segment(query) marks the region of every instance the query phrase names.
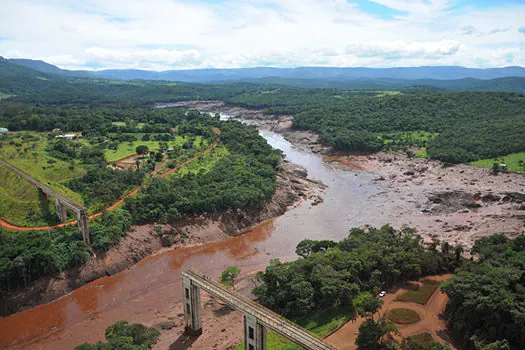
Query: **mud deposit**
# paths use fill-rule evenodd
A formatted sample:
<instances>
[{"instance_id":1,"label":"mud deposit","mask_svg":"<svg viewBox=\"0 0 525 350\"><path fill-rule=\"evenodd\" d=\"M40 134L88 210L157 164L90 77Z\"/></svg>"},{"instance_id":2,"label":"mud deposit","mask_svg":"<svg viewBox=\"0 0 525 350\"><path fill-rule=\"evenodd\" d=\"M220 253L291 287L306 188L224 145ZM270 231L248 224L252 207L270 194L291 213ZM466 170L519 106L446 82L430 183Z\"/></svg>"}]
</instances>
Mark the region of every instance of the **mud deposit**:
<instances>
[{"instance_id":1,"label":"mud deposit","mask_svg":"<svg viewBox=\"0 0 525 350\"><path fill-rule=\"evenodd\" d=\"M397 227L406 226L415 227L427 242L433 237L462 245L467 252L476 239L497 232L505 233L512 237L525 232L525 219L524 204L519 200L512 197L511 193L525 193L525 175L515 173L501 174L495 177L489 169L463 164L448 166L440 162L427 159L411 158L401 154L382 153L366 156L361 155L353 156L335 154L327 147L320 142L318 135L309 131L291 129L291 116L265 115L260 111L228 106L219 101L194 101L178 104L212 113L217 112L239 119L247 120L262 129L263 135L271 131L276 131L289 142L300 153L305 152L323 155L324 164L337 169L353 172L356 177L370 175L375 183L377 192L370 190L367 198L360 198L369 212L359 212L368 220L363 221L353 218L348 221L358 224L390 223ZM336 193L330 189L344 187L338 178L333 176L334 172L321 175L311 168L317 165L291 158L295 162L306 167L312 176L317 176L329 187L324 198L325 202L336 202L339 197L344 196L344 191ZM340 220L345 220L345 214L356 198L347 198L331 209L342 214ZM359 187L368 187L371 183L359 183Z\"/></svg>"},{"instance_id":2,"label":"mud deposit","mask_svg":"<svg viewBox=\"0 0 525 350\"><path fill-rule=\"evenodd\" d=\"M273 147L281 149L291 163L304 167L308 173L308 179L319 181L327 186L321 200L315 195L277 218L260 223L242 235L221 239L211 242L180 247L147 257L122 272L95 280L52 302L0 319L0 347L42 349L56 349L71 348L86 341L93 342L104 339L104 328L119 320L126 320L155 326L162 330L160 347L207 349L211 348L226 349L242 340L241 316L226 311L220 304L205 304L203 337L196 340L186 339L179 334L181 309L181 270L193 267L217 280L225 266L236 265L245 273L266 266L272 258L295 259L295 246L303 239L326 239L339 240L347 236L350 228L367 225L379 226L389 223L396 227L405 225L415 227L429 242L433 236L470 247L476 238L496 232L505 232L512 236L524 231L524 205L509 197L508 193L517 192L525 193L524 175L514 174L490 175L490 170L464 165L445 167L441 163L423 159L410 159L400 155L378 154L371 156L341 157L331 154L329 159L312 151L327 153L326 149L312 133L290 131L291 117L266 116L260 112L228 107L214 101L183 104L209 113L222 112L224 118L233 117L245 119L259 126L260 132ZM302 198L300 186L291 179L291 184L298 186L296 193ZM281 199L285 204L288 194ZM217 226L225 234L224 228Z\"/></svg>"},{"instance_id":3,"label":"mud deposit","mask_svg":"<svg viewBox=\"0 0 525 350\"><path fill-rule=\"evenodd\" d=\"M100 277L113 275L127 268L148 256L175 248L215 241L244 233L255 224L283 214L287 210L299 205L306 200L311 200L318 203L322 201L321 196L325 186L307 178L307 173L304 168L285 161L277 175L277 190L271 201L267 202L263 207L253 209L249 211L229 211L225 213L186 218L180 225L151 225L132 226L120 243L106 252L99 253L96 259L91 260L81 267L70 269L57 276L42 277L31 286L0 299L0 303L5 313L11 313L27 307L49 302L68 293L77 288ZM172 231L185 232L187 238L171 234ZM156 226L162 227L162 233L158 234L155 229Z\"/></svg>"}]
</instances>

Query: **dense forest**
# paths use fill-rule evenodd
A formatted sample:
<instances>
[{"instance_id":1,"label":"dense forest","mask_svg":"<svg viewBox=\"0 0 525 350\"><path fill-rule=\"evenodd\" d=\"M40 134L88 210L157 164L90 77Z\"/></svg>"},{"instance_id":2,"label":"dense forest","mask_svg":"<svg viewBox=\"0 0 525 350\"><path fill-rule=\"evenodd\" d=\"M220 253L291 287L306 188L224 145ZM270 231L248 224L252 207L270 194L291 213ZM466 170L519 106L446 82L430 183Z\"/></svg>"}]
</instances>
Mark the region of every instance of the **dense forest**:
<instances>
[{"instance_id":1,"label":"dense forest","mask_svg":"<svg viewBox=\"0 0 525 350\"><path fill-rule=\"evenodd\" d=\"M348 102L329 105L297 114L293 121L294 128L308 129L316 132L330 145L337 150L373 152L385 148L378 136L387 133L402 131L425 131L440 134L427 144L427 152L430 157L452 163L467 162L483 158L489 158L525 150L525 143L522 136L525 132L525 99L521 95L502 93L447 93L429 95L425 94L386 96L375 98L358 99Z\"/></svg>"},{"instance_id":2,"label":"dense forest","mask_svg":"<svg viewBox=\"0 0 525 350\"><path fill-rule=\"evenodd\" d=\"M305 240L298 244L296 252L301 258L295 261L284 263L273 259L263 272L258 273L257 277L261 284L252 291L258 296L259 302L288 317L296 319L324 310L345 310L367 318L360 328L356 343L359 349L422 349L409 342L393 345L387 336L396 329L383 317L374 317L381 305L381 300L374 297L379 291L408 280L413 280L423 276L456 271L456 275L442 284L441 289L451 298L445 312L454 335L465 349L480 350L502 350L521 349L525 347L525 248L525 236L521 235L512 240L501 234L497 234L477 240L471 252L476 259L466 260L462 258L463 249L459 246L453 247L446 242L440 243L436 241L429 245L422 244L421 239L410 229L399 231L387 226L377 229L352 229L348 237L340 242ZM434 344L430 349L445 349L438 344Z\"/></svg>"},{"instance_id":3,"label":"dense forest","mask_svg":"<svg viewBox=\"0 0 525 350\"><path fill-rule=\"evenodd\" d=\"M42 276L57 274L69 268L83 264L91 258L91 251L82 239L81 235L75 225L65 228L46 231L32 231L28 232L0 229L0 294L8 293L18 287L30 285L33 281ZM118 242L132 223L130 214L122 210L116 210L107 213L90 222L90 231L93 247L104 248L108 249L112 245ZM16 308L15 304L2 306ZM11 310L0 310L1 314Z\"/></svg>"},{"instance_id":4,"label":"dense forest","mask_svg":"<svg viewBox=\"0 0 525 350\"><path fill-rule=\"evenodd\" d=\"M424 349L409 339L398 342L389 336L397 331L395 325L383 316L378 317L377 313L383 301L375 296L382 290L403 282L429 275L451 272L462 263L461 247L450 247L447 242L440 245L438 240L429 245L424 245L413 229L394 230L389 224L380 228L352 229L347 238L339 242L304 240L297 245L296 252L301 258L295 261L282 263L278 260L272 260L266 270L257 274L257 279L262 283L252 291L262 304L298 322L328 310L335 315L343 313L367 318L360 326L356 343L360 350L405 349L409 350ZM430 349L441 350L450 349L436 342L432 342Z\"/></svg>"},{"instance_id":5,"label":"dense forest","mask_svg":"<svg viewBox=\"0 0 525 350\"><path fill-rule=\"evenodd\" d=\"M172 223L182 219L187 214L196 214L257 207L272 196L276 188L276 173L282 158L281 153L271 148L253 126L248 126L236 121L220 121L218 116L214 117L194 111L147 108L135 110L126 106L97 107L89 106L22 106L14 115L9 109L14 105L1 103L4 121L27 117L34 121L23 127L34 130L47 130L58 125L81 132L87 136L83 141L56 140L51 132L45 151L53 159L75 168L82 167L84 175L64 182L64 186L79 194L88 208L98 210L120 198L123 194L147 181L148 185L141 188L137 196L128 198L121 209L108 212L90 222L92 249L99 251L107 250L121 239L131 224L157 222ZM23 232L0 230L0 292L5 293L21 286L26 286L39 277L62 272L68 268L79 265L90 259L91 251L84 243L75 226L48 231ZM158 139L161 145L176 137L186 140L165 157L160 151L146 152L147 162L121 171L109 166L105 155L111 145L131 138L139 144L145 139ZM182 170L164 178L152 178L151 167L159 156L169 169L196 154L196 142L209 147L219 136L220 140L216 150ZM9 148L17 145L8 136L5 140ZM167 128L169 133L155 133L156 128ZM17 155L26 155L21 146ZM48 123L48 118L59 124ZM149 128L154 132L144 133ZM45 167L55 166L45 163Z\"/></svg>"},{"instance_id":6,"label":"dense forest","mask_svg":"<svg viewBox=\"0 0 525 350\"><path fill-rule=\"evenodd\" d=\"M465 349L525 349L525 236L521 235L512 240L500 234L480 239L475 243L472 252L477 260L468 262L458 270L456 275L442 286L442 290L449 296L450 300L447 307L451 329L462 342Z\"/></svg>"},{"instance_id":7,"label":"dense forest","mask_svg":"<svg viewBox=\"0 0 525 350\"><path fill-rule=\"evenodd\" d=\"M339 242L306 240L299 243L295 252L303 258L283 264L278 260L273 260L263 273L259 273L257 277L263 284L253 290L261 303L286 316L300 316L321 308L340 307L352 308L353 301L360 293L370 291L376 293L395 284L424 276L451 272L461 264L461 248L453 249L446 244L439 248L437 242L429 247L424 246L420 237L414 234L410 228L400 232L387 225L378 229L374 228L364 229L356 228L351 230L347 238Z\"/></svg>"},{"instance_id":8,"label":"dense forest","mask_svg":"<svg viewBox=\"0 0 525 350\"><path fill-rule=\"evenodd\" d=\"M112 117L111 104L117 103L135 106L150 106L159 101L210 100L222 100L231 105L262 109L269 114L286 114L295 116L293 124L295 128L312 130L320 134L323 141L337 150L355 152L373 152L390 148L383 140L383 136L396 132L429 132L440 134L427 143L414 146L426 146L426 156L452 163L458 163L497 157L525 150L522 136L525 132L525 99L521 94L496 92L475 92L453 93L426 86L423 80L419 86L409 86L400 91L356 90L351 91L332 88L303 88L263 83L249 83L197 84L156 81L114 81L99 79L75 78L40 72L5 61L0 61L0 85L0 92L12 97L8 100L25 103L21 105L14 103L0 109L0 122L13 130L44 130L53 125L72 126L71 130L82 128L95 132ZM66 122L63 117L63 108L76 110ZM132 115L140 114L140 107ZM40 105L25 105L33 102ZM150 119L149 125L156 125ZM468 79L461 83L469 84ZM56 105L51 108L43 105ZM90 117L82 119L87 113Z\"/></svg>"},{"instance_id":9,"label":"dense forest","mask_svg":"<svg viewBox=\"0 0 525 350\"><path fill-rule=\"evenodd\" d=\"M144 190L134 197L126 199L124 208L132 214L136 222L167 222L179 218L185 214L192 214L220 212L229 209L241 209L260 205L271 198L276 188L276 170L280 162L281 157L280 152L272 149L258 133L254 127L248 127L237 121L219 123L221 131L221 142L228 151L229 155L219 159L209 171L202 171L181 177L175 176L169 179L156 179Z\"/></svg>"}]
</instances>

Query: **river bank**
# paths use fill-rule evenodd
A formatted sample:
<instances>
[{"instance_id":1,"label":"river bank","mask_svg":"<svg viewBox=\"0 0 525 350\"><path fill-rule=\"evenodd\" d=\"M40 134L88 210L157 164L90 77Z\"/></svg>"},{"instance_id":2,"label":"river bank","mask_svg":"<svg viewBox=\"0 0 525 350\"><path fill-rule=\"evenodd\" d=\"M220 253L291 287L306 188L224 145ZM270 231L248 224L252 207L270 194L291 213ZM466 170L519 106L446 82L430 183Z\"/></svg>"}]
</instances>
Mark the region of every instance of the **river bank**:
<instances>
[{"instance_id":1,"label":"river bank","mask_svg":"<svg viewBox=\"0 0 525 350\"><path fill-rule=\"evenodd\" d=\"M284 160L282 166L277 175L277 189L271 200L265 203L263 207L246 210L229 211L224 213L210 214L192 217L188 217L179 223L170 225L164 224L136 225L131 227L121 241L106 252L98 253L96 258L90 260L84 265L64 271L59 276L47 276L39 279L30 286L12 293L2 299L3 309L10 313L17 312L26 308L50 302L84 285L101 277L114 275L128 268L146 257L182 247L195 245L222 240L228 237L242 234L250 230L252 226L263 221L276 217L308 200L318 203L322 201L323 184L309 179L305 169ZM183 234L172 235L174 231Z\"/></svg>"},{"instance_id":2,"label":"river bank","mask_svg":"<svg viewBox=\"0 0 525 350\"><path fill-rule=\"evenodd\" d=\"M104 338L104 329L119 320L127 320L161 328L164 322L180 322L182 295L180 272L194 267L214 279L219 279L221 272L226 266L237 265L245 274L267 266L270 260L277 258L285 260L296 259L295 248L302 239L339 240L346 238L351 228L369 225L378 227L389 223L396 227L407 225L418 228L425 238L430 240L433 231L423 232L429 219L423 207L415 208L416 203L410 203L403 193L396 192L397 185L391 182L386 173L377 172L373 167L377 160L354 157L342 159L333 154L331 159L311 151L297 142L291 143L284 138L287 132L273 133L272 128L281 129L275 121L271 127L269 123L260 126L260 133L272 146L281 150L290 162L307 168L309 179L320 181L326 185L321 202L315 200L307 201L288 210L282 215L254 226L243 235L231 236L211 242L168 249L147 257L119 273L97 279L52 302L28 309L0 320L0 347L13 348L52 349L71 348L84 342L93 343ZM233 322L223 333L223 319L210 318L205 320L205 329L201 339L209 339L209 347L239 343L242 338L242 320ZM163 330L167 338L162 344L176 348L187 348L190 344L186 338L170 337L179 329ZM416 191L421 186L413 185L414 180L406 181L407 189ZM218 303L215 308L209 308L212 316L223 307ZM421 192L423 202L429 204L427 192ZM216 331L206 334L208 327L213 327ZM198 348L200 340L196 340L191 346ZM472 232L466 232L465 237L471 237ZM235 321L237 313L230 313ZM228 109L222 109L222 113L227 114ZM516 206L521 205L515 202L509 202ZM403 169L395 165L398 172ZM224 336L227 331L232 337ZM211 113L220 111L209 109Z\"/></svg>"},{"instance_id":3,"label":"river bank","mask_svg":"<svg viewBox=\"0 0 525 350\"><path fill-rule=\"evenodd\" d=\"M346 155L335 152L321 142L318 135L309 131L292 129L292 116L265 115L262 111L227 105L220 101L189 101L170 105L197 109L204 112L226 114L236 119L241 119L256 125L259 129L268 130L279 133L288 141L301 150L323 155L325 162L337 167L369 172L375 174L375 180L385 185L384 191L378 194L392 205L387 209L400 213L390 222L395 226L409 226L415 228L428 243L435 237L463 247L467 255L475 240L497 232L504 233L511 237L525 233L525 207L521 200L511 195L513 193L525 193L525 175L517 173L504 173L494 176L490 169L467 164L447 165L439 161L422 158L411 158L401 153L389 153L381 152L369 155Z\"/></svg>"}]
</instances>

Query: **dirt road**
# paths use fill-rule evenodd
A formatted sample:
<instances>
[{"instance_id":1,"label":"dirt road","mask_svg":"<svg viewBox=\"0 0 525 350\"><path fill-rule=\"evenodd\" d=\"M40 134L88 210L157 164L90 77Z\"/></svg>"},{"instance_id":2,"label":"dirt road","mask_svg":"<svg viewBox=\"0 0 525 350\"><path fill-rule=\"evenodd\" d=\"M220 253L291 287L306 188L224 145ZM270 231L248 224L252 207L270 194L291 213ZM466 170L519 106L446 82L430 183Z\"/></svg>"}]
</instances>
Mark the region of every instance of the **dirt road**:
<instances>
[{"instance_id":1,"label":"dirt road","mask_svg":"<svg viewBox=\"0 0 525 350\"><path fill-rule=\"evenodd\" d=\"M403 325L395 324L399 330L401 335L405 337L421 333L430 333L435 340L443 343L451 343L449 335L447 331L445 322L440 315L444 310L448 300L447 296L438 289L429 300L426 305L422 305L410 302L406 302L394 301L398 296L420 284L420 282L414 281L406 284L397 289L388 291L387 295L383 298L384 302L381 312L384 313L396 308L403 308L412 310L418 313L422 320L413 324ZM356 349L355 340L357 338L359 326L364 320L364 318L358 318L357 320L348 322L337 331L324 339L338 350ZM423 278L426 279L431 279L439 281L444 281L453 275L440 275Z\"/></svg>"},{"instance_id":2,"label":"dirt road","mask_svg":"<svg viewBox=\"0 0 525 350\"><path fill-rule=\"evenodd\" d=\"M49 230L77 224L77 220L74 220L54 225L41 226L29 227L23 227L12 224L3 217L0 216L0 227L12 230L21 231L34 231ZM193 157L179 164L175 167L157 176L159 178L163 178L173 173L183 167L189 164L198 158L210 152L215 149L219 142L219 138L217 138L212 146L203 151L199 153ZM137 194L141 187L138 187L130 192L114 203L106 208L102 211L93 214L89 216L90 220L95 218L103 214L104 212L111 211L123 204L126 198L133 196Z\"/></svg>"}]
</instances>

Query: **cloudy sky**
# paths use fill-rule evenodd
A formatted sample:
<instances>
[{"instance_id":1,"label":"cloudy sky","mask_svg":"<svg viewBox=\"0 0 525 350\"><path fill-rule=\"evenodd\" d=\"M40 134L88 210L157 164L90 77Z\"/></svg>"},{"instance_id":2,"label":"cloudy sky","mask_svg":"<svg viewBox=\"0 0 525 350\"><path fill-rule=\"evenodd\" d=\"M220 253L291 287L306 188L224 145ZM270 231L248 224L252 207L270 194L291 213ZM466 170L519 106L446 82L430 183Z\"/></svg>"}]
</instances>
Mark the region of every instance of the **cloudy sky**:
<instances>
[{"instance_id":1,"label":"cloudy sky","mask_svg":"<svg viewBox=\"0 0 525 350\"><path fill-rule=\"evenodd\" d=\"M9 58L23 58L42 59L63 68L74 69L137 68L158 70L219 67L223 68L265 66L288 67L304 66L377 67L439 65L461 65L469 67L497 67L515 65L525 66L525 0L224 0L0 0L0 55Z\"/></svg>"}]
</instances>

